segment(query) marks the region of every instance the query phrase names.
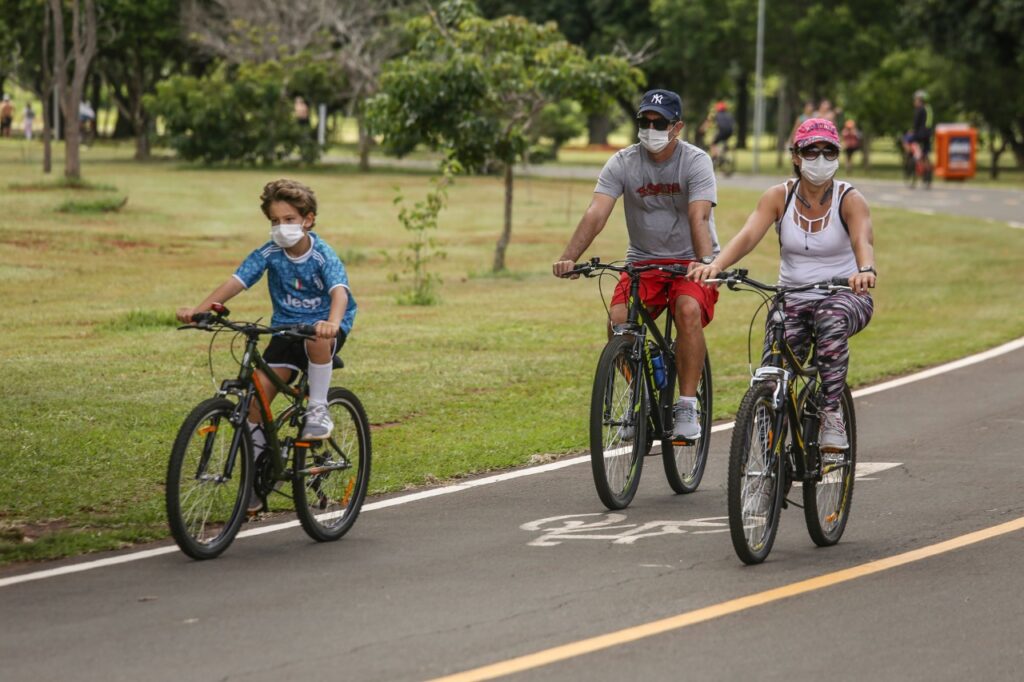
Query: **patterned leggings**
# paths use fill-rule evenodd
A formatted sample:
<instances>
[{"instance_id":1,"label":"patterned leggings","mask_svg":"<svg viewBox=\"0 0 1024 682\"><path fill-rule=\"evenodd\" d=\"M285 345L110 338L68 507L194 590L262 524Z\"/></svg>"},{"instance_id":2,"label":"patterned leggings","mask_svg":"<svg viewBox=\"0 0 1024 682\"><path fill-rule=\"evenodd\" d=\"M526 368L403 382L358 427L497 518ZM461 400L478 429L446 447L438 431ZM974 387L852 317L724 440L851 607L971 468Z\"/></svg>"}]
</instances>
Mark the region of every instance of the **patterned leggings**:
<instances>
[{"instance_id":1,"label":"patterned leggings","mask_svg":"<svg viewBox=\"0 0 1024 682\"><path fill-rule=\"evenodd\" d=\"M785 306L786 322L786 340L798 358L806 357L811 343L816 341L814 363L818 368L821 379L824 408L829 409L838 405L845 386L849 360L849 338L867 326L873 314L873 301L871 297L841 290L823 298L788 301ZM767 335L761 364L766 362L770 353L770 340Z\"/></svg>"}]
</instances>

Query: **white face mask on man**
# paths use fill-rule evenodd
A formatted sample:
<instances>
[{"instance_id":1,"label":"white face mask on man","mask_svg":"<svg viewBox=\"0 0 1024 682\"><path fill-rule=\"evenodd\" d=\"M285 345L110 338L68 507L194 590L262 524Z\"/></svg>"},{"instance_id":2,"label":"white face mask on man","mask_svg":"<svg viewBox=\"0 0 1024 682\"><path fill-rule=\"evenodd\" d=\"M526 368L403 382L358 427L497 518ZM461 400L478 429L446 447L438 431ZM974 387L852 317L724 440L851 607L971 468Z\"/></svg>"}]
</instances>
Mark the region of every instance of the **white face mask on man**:
<instances>
[{"instance_id":1,"label":"white face mask on man","mask_svg":"<svg viewBox=\"0 0 1024 682\"><path fill-rule=\"evenodd\" d=\"M283 248L290 248L299 242L302 238L305 232L302 224L280 224L272 227L270 234L273 242L277 245Z\"/></svg>"},{"instance_id":2,"label":"white face mask on man","mask_svg":"<svg viewBox=\"0 0 1024 682\"><path fill-rule=\"evenodd\" d=\"M801 175L806 181L813 185L822 185L829 181L834 176L838 169L839 163L838 158L828 161L823 154L812 160L803 159L800 167Z\"/></svg>"},{"instance_id":3,"label":"white face mask on man","mask_svg":"<svg viewBox=\"0 0 1024 682\"><path fill-rule=\"evenodd\" d=\"M648 151L654 154L659 153L667 147L670 141L670 130L659 131L652 128L643 128L638 131L638 139L642 146Z\"/></svg>"}]
</instances>

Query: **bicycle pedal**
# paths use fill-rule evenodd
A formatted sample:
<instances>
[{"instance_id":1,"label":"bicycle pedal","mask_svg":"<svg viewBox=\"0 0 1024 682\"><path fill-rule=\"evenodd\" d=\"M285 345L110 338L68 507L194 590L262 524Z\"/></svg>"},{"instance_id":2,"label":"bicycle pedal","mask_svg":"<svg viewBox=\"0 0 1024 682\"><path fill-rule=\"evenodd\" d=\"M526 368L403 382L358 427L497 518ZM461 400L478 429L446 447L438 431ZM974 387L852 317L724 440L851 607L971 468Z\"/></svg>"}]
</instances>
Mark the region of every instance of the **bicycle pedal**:
<instances>
[{"instance_id":1,"label":"bicycle pedal","mask_svg":"<svg viewBox=\"0 0 1024 682\"><path fill-rule=\"evenodd\" d=\"M672 439L672 445L675 446L687 447L695 445L697 441L696 440L678 439Z\"/></svg>"}]
</instances>

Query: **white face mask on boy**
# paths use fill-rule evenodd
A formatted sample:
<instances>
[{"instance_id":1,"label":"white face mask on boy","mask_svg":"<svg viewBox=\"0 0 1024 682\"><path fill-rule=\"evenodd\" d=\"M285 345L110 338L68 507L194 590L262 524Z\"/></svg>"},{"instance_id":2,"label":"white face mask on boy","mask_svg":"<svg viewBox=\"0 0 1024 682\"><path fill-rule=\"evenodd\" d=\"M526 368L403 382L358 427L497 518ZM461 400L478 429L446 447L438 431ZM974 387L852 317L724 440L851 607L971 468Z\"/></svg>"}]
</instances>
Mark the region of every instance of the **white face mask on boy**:
<instances>
[{"instance_id":1,"label":"white face mask on boy","mask_svg":"<svg viewBox=\"0 0 1024 682\"><path fill-rule=\"evenodd\" d=\"M272 227L270 234L272 239L275 244L283 248L288 248L293 246L301 240L304 234L303 224L280 224Z\"/></svg>"},{"instance_id":2,"label":"white face mask on boy","mask_svg":"<svg viewBox=\"0 0 1024 682\"><path fill-rule=\"evenodd\" d=\"M839 165L838 157L830 161L825 159L824 154L820 154L816 159L811 160L803 159L800 168L802 177L808 182L814 185L822 185L829 181L836 173Z\"/></svg>"}]
</instances>

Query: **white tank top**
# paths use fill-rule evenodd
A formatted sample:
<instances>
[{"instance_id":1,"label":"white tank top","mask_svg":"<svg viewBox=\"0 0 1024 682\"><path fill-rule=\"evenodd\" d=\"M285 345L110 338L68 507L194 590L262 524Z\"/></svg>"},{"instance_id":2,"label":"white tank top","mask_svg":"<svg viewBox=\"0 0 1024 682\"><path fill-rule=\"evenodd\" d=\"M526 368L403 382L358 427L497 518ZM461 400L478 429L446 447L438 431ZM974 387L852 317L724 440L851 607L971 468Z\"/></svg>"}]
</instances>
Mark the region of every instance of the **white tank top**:
<instances>
[{"instance_id":1,"label":"white tank top","mask_svg":"<svg viewBox=\"0 0 1024 682\"><path fill-rule=\"evenodd\" d=\"M779 284L785 286L796 286L838 277L849 277L857 273L857 264L849 234L843 224L840 214L841 203L847 192L853 189L848 182L834 181L832 204L824 217L809 222L816 231L812 232L804 228L809 219L801 220L800 202L795 196L790 200L784 214L776 225L780 242L780 261ZM826 291L812 290L805 295L815 297L828 295ZM793 182L786 182L786 197L792 191ZM802 292L799 297L805 297Z\"/></svg>"}]
</instances>

